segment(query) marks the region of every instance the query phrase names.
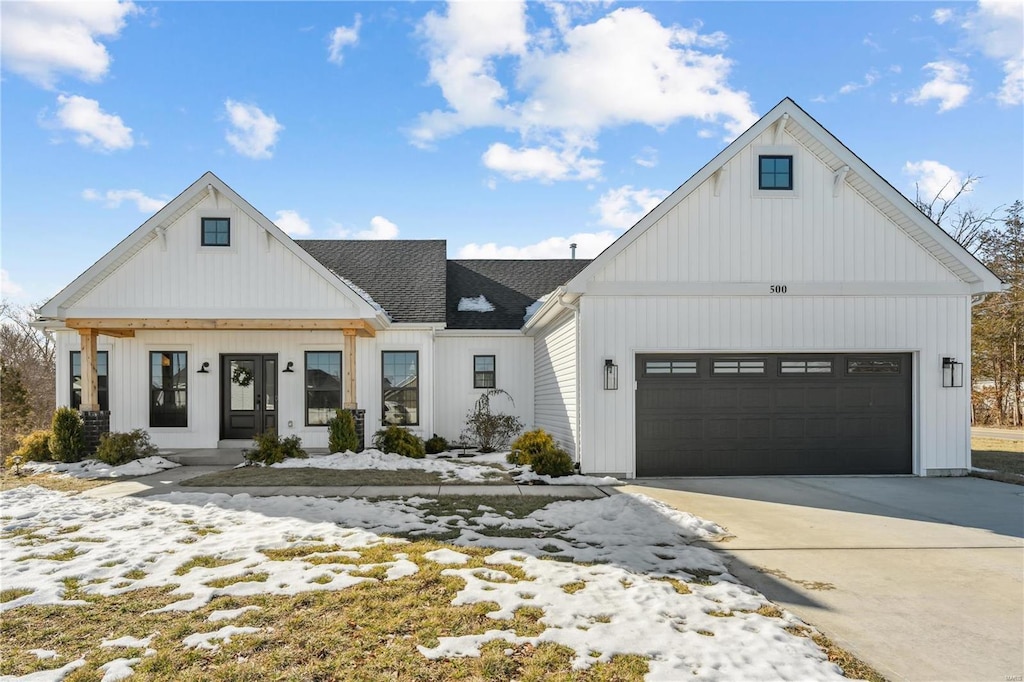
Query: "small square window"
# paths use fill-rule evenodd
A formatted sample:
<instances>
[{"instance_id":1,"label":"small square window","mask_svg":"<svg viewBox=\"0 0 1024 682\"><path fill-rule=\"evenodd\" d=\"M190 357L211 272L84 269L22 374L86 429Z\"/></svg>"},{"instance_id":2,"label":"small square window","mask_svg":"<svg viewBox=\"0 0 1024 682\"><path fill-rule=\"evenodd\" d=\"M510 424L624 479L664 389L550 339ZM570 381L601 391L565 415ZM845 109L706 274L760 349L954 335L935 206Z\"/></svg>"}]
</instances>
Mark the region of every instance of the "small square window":
<instances>
[{"instance_id":1,"label":"small square window","mask_svg":"<svg viewBox=\"0 0 1024 682\"><path fill-rule=\"evenodd\" d=\"M494 355L475 355L473 360L474 366L474 379L473 387L480 389L490 389L496 387L496 364Z\"/></svg>"},{"instance_id":2,"label":"small square window","mask_svg":"<svg viewBox=\"0 0 1024 682\"><path fill-rule=\"evenodd\" d=\"M792 172L793 160L792 155L760 155L759 160L759 182L758 189L763 190L793 190L793 176Z\"/></svg>"},{"instance_id":3,"label":"small square window","mask_svg":"<svg viewBox=\"0 0 1024 682\"><path fill-rule=\"evenodd\" d=\"M201 223L201 242L202 246L230 246L230 219L226 218L202 218Z\"/></svg>"}]
</instances>

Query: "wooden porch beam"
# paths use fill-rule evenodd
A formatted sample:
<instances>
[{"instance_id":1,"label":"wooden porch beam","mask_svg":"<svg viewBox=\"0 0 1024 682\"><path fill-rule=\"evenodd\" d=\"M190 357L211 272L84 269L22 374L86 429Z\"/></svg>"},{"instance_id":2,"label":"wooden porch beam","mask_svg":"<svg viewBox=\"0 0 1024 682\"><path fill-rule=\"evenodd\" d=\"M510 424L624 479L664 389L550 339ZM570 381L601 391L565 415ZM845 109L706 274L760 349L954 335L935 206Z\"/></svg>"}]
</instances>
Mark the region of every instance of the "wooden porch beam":
<instances>
[{"instance_id":1,"label":"wooden porch beam","mask_svg":"<svg viewBox=\"0 0 1024 682\"><path fill-rule=\"evenodd\" d=\"M64 322L69 328L81 330L87 329L110 335L130 335L139 330L343 330L349 330L362 337L374 337L377 331L366 321L361 319L230 319L156 318L69 318Z\"/></svg>"},{"instance_id":2,"label":"wooden porch beam","mask_svg":"<svg viewBox=\"0 0 1024 682\"><path fill-rule=\"evenodd\" d=\"M103 330L95 330L98 334L111 337L122 338L131 338L135 336L135 331L130 329L105 329Z\"/></svg>"},{"instance_id":3,"label":"wooden porch beam","mask_svg":"<svg viewBox=\"0 0 1024 682\"><path fill-rule=\"evenodd\" d=\"M97 347L97 332L93 329L79 329L81 348L81 400L80 411L85 412L97 411L100 409L98 401Z\"/></svg>"},{"instance_id":4,"label":"wooden porch beam","mask_svg":"<svg viewBox=\"0 0 1024 682\"><path fill-rule=\"evenodd\" d=\"M357 381L356 369L357 365L356 360L356 338L357 334L355 330L347 329L343 330L344 338L344 348L343 353L345 366L344 371L345 379L344 384L343 403L343 407L347 409L355 409L358 407L356 395Z\"/></svg>"}]
</instances>

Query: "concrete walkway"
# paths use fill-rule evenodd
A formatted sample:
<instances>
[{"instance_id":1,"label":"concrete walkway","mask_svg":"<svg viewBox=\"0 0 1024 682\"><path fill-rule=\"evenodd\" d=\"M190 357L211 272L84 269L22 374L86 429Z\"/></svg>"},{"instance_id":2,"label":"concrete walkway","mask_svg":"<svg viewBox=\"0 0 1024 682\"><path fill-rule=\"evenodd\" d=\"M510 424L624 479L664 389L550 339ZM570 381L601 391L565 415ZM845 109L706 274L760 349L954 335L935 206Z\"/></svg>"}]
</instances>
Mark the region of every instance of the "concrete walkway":
<instances>
[{"instance_id":1,"label":"concrete walkway","mask_svg":"<svg viewBox=\"0 0 1024 682\"><path fill-rule=\"evenodd\" d=\"M145 497L173 493L246 494L257 497L282 495L288 496L335 497L363 497L367 498L454 495L475 495L498 496L508 495L595 498L608 496L598 488L590 486L513 485L471 485L449 484L404 486L241 486L199 487L182 485L183 481L209 473L223 471L231 467L222 466L184 466L150 475L112 483L85 491L80 495L100 499L114 499L128 497Z\"/></svg>"},{"instance_id":2,"label":"concrete walkway","mask_svg":"<svg viewBox=\"0 0 1024 682\"><path fill-rule=\"evenodd\" d=\"M725 526L735 537L709 547L726 555L734 575L810 623L891 680L1020 680L1024 665L1024 487L974 478L859 477L773 477L767 478L665 479L640 480L619 490L642 493Z\"/></svg>"}]
</instances>

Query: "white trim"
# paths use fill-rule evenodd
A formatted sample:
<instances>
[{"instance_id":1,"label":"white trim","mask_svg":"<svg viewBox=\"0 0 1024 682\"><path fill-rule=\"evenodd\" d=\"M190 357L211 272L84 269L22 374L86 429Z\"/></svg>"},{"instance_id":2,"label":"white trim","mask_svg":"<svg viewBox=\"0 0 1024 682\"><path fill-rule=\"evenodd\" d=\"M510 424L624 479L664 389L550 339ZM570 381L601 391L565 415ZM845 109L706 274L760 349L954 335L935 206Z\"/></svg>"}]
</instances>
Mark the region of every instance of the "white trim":
<instances>
[{"instance_id":1,"label":"white trim","mask_svg":"<svg viewBox=\"0 0 1024 682\"><path fill-rule=\"evenodd\" d=\"M972 285L958 282L813 282L772 281L765 282L592 282L588 288L588 295L597 296L698 296L707 297L732 296L784 298L832 296L965 296L971 293ZM771 286L786 286L786 293L772 293Z\"/></svg>"}]
</instances>

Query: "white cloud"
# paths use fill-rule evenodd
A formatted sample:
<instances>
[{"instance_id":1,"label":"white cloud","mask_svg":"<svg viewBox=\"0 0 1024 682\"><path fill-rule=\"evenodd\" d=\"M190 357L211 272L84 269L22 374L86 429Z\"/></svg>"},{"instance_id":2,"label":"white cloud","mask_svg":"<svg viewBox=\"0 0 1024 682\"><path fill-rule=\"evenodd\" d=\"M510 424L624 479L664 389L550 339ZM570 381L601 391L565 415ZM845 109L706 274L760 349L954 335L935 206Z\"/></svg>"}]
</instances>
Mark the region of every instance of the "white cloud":
<instances>
[{"instance_id":1,"label":"white cloud","mask_svg":"<svg viewBox=\"0 0 1024 682\"><path fill-rule=\"evenodd\" d=\"M953 18L954 14L952 10L948 8L937 8L932 14L932 19L939 25L945 24Z\"/></svg>"},{"instance_id":2,"label":"white cloud","mask_svg":"<svg viewBox=\"0 0 1024 682\"><path fill-rule=\"evenodd\" d=\"M866 73L862 81L860 82L850 82L842 86L838 91L840 95L849 94L858 90L870 87L872 85L879 80L880 76L876 70L873 69Z\"/></svg>"},{"instance_id":3,"label":"white cloud","mask_svg":"<svg viewBox=\"0 0 1024 682\"><path fill-rule=\"evenodd\" d=\"M932 72L932 79L924 84L908 98L907 102L917 104L923 104L930 100L938 100L940 113L960 107L965 103L972 89L966 82L970 71L966 65L954 60L945 60L927 63L923 68Z\"/></svg>"},{"instance_id":4,"label":"white cloud","mask_svg":"<svg viewBox=\"0 0 1024 682\"><path fill-rule=\"evenodd\" d=\"M273 157L271 148L276 144L280 132L284 128L273 115L268 115L255 105L240 103L228 98L225 102L225 110L233 127L226 134L226 140L238 153L253 159L264 159Z\"/></svg>"},{"instance_id":5,"label":"white cloud","mask_svg":"<svg viewBox=\"0 0 1024 682\"><path fill-rule=\"evenodd\" d=\"M439 86L448 108L422 113L410 134L412 143L425 148L471 127L496 127L519 132L522 145L518 151L508 144L496 143L485 154L493 163L511 167L510 174L544 181L594 178L598 160L579 158L580 148L596 149L596 135L605 128L638 123L663 128L685 117L722 127L733 137L757 120L748 93L732 89L727 82L733 62L720 53L728 38L722 33L703 34L697 29L662 25L655 17L639 8L617 9L590 23L575 23L589 12L565 11L561 4L545 4L554 17L556 28L529 32L524 2L451 2L444 14L429 12L419 27L430 61L430 81Z\"/></svg>"},{"instance_id":6,"label":"white cloud","mask_svg":"<svg viewBox=\"0 0 1024 682\"><path fill-rule=\"evenodd\" d=\"M343 225L334 223L335 228L334 233L338 238L347 239L382 240L398 239L399 229L397 225L383 216L374 216L370 221L370 229L355 231L344 227Z\"/></svg>"},{"instance_id":7,"label":"white cloud","mask_svg":"<svg viewBox=\"0 0 1024 682\"><path fill-rule=\"evenodd\" d=\"M131 128L127 127L119 116L101 111L98 101L75 95L59 95L57 99L58 107L56 118L56 126L76 133L76 142L82 146L108 152L118 150L130 149L134 144Z\"/></svg>"},{"instance_id":8,"label":"white cloud","mask_svg":"<svg viewBox=\"0 0 1024 682\"><path fill-rule=\"evenodd\" d=\"M99 40L117 37L124 26L126 17L138 11L132 3L104 0L89 2L0 2L0 49L4 69L21 75L44 88L52 89L63 73L91 82L97 81L107 73L111 60L106 48Z\"/></svg>"},{"instance_id":9,"label":"white cloud","mask_svg":"<svg viewBox=\"0 0 1024 682\"><path fill-rule=\"evenodd\" d=\"M166 205L167 200L148 196L138 189L108 190L104 192L99 192L93 189L87 189L82 192L82 198L91 201L104 201L107 208L119 208L122 203L126 201L135 203L136 207L140 212L149 214L154 213Z\"/></svg>"},{"instance_id":10,"label":"white cloud","mask_svg":"<svg viewBox=\"0 0 1024 682\"><path fill-rule=\"evenodd\" d=\"M343 51L345 47L357 45L359 40L359 33L361 26L361 15L355 14L354 23L351 27L339 26L334 29L330 36L330 43L328 53L328 61L341 66L343 60Z\"/></svg>"},{"instance_id":11,"label":"white cloud","mask_svg":"<svg viewBox=\"0 0 1024 682\"><path fill-rule=\"evenodd\" d=\"M625 229L632 226L657 205L670 193L665 190L640 188L636 189L629 185L610 189L600 197L595 207L599 215L599 223L618 229Z\"/></svg>"},{"instance_id":12,"label":"white cloud","mask_svg":"<svg viewBox=\"0 0 1024 682\"><path fill-rule=\"evenodd\" d=\"M1001 88L996 97L1000 103L1007 106L1015 106L1024 103L1024 5L1018 0L981 0L978 4L977 11L970 13L962 25L971 44L977 47L989 58L1001 64L1005 75Z\"/></svg>"},{"instance_id":13,"label":"white cloud","mask_svg":"<svg viewBox=\"0 0 1024 682\"><path fill-rule=\"evenodd\" d=\"M929 201L937 197L945 202L951 199L961 187L963 179L962 175L946 165L934 160L923 160L916 162L906 162L904 166L904 173L910 177L922 200Z\"/></svg>"},{"instance_id":14,"label":"white cloud","mask_svg":"<svg viewBox=\"0 0 1024 682\"><path fill-rule=\"evenodd\" d=\"M644 147L638 154L633 157L633 160L636 164L646 168L652 168L658 165L658 153L657 149L650 147Z\"/></svg>"},{"instance_id":15,"label":"white cloud","mask_svg":"<svg viewBox=\"0 0 1024 682\"><path fill-rule=\"evenodd\" d=\"M496 143L491 145L483 155L482 160L486 167L502 174L514 181L529 180L538 180L545 183L561 180L584 180L597 178L600 174L601 161L590 158L582 157L580 149L565 149L557 151L547 146L515 149L503 143Z\"/></svg>"},{"instance_id":16,"label":"white cloud","mask_svg":"<svg viewBox=\"0 0 1024 682\"><path fill-rule=\"evenodd\" d=\"M18 300L24 295L25 291L20 285L10 279L9 272L5 269L0 269L0 296L6 300Z\"/></svg>"},{"instance_id":17,"label":"white cloud","mask_svg":"<svg viewBox=\"0 0 1024 682\"><path fill-rule=\"evenodd\" d=\"M302 237L309 236L312 232L309 222L305 219L295 210L277 210L274 223L283 231L291 237Z\"/></svg>"},{"instance_id":18,"label":"white cloud","mask_svg":"<svg viewBox=\"0 0 1024 682\"><path fill-rule=\"evenodd\" d=\"M594 258L617 238L618 232L608 230L595 233L579 233L566 237L552 237L531 245L521 247L511 246L500 246L493 242L482 244L470 243L459 249L457 257L467 259L544 259L548 258L567 259L571 254L570 244L577 243L577 257L583 259Z\"/></svg>"}]
</instances>

